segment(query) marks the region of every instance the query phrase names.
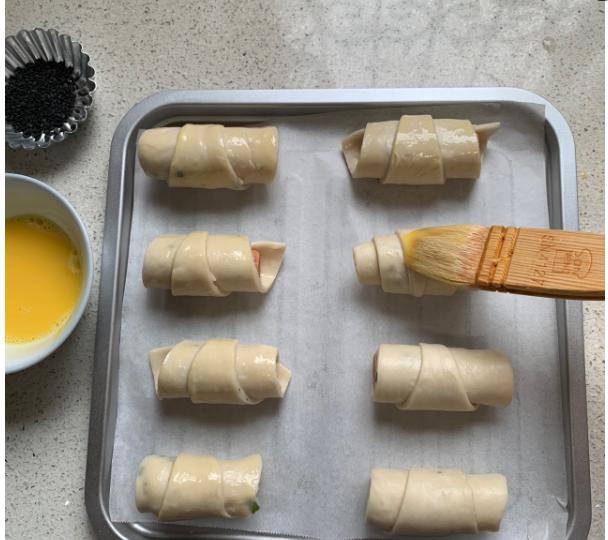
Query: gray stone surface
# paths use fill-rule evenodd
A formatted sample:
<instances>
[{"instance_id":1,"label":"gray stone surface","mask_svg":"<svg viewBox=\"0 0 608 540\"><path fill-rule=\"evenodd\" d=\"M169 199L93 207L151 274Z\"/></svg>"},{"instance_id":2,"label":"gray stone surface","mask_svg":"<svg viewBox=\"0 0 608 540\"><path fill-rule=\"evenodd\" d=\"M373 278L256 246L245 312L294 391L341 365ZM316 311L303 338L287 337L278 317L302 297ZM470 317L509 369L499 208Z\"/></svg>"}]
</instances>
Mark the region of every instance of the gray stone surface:
<instances>
[{"instance_id":1,"label":"gray stone surface","mask_svg":"<svg viewBox=\"0 0 608 540\"><path fill-rule=\"evenodd\" d=\"M151 92L163 89L508 86L524 87L548 98L565 115L574 133L577 149L581 228L602 231L604 220L604 3L586 0L524 1L502 2L498 0L424 2L331 0L190 2L141 0L85 2L58 0L6 0L6 35L24 28L54 27L82 42L96 70L98 87L92 116L77 135L56 147L33 153L7 152L7 169L40 178L67 195L84 219L92 237L97 270L101 255L107 164L112 134L123 113ZM36 367L6 379L6 445L7 539L67 538L81 539L93 536L84 509L83 491L97 296L97 280L86 315L75 333L58 352ZM604 499L604 304L585 304L585 336L594 516L590 539L603 539Z\"/></svg>"}]
</instances>

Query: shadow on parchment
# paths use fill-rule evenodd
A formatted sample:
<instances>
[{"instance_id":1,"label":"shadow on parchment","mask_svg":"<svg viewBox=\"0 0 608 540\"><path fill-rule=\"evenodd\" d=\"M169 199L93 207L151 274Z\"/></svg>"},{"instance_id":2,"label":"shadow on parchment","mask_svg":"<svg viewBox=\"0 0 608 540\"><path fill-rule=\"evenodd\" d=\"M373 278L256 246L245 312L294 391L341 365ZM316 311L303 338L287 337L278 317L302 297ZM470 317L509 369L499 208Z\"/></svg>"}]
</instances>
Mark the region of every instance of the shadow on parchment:
<instances>
[{"instance_id":1,"label":"shadow on parchment","mask_svg":"<svg viewBox=\"0 0 608 540\"><path fill-rule=\"evenodd\" d=\"M152 179L141 174L136 176L136 181L146 182L150 184L145 188L146 205L152 213L157 208L167 208L182 215L199 214L221 214L232 213L241 209L257 205L262 205L268 201L268 189L272 189L272 185L254 185L244 190L181 188L170 188L164 180Z\"/></svg>"},{"instance_id":2,"label":"shadow on parchment","mask_svg":"<svg viewBox=\"0 0 608 540\"><path fill-rule=\"evenodd\" d=\"M223 405L213 404L195 404L186 399L161 400L158 405L160 415L168 421L172 418L186 418L208 426L233 427L251 423L252 420L275 417L283 399L272 398L263 401L255 406L227 404Z\"/></svg>"},{"instance_id":3,"label":"shadow on parchment","mask_svg":"<svg viewBox=\"0 0 608 540\"><path fill-rule=\"evenodd\" d=\"M426 296L419 298L409 295L385 293L379 286L366 286L358 284L350 286L345 286L343 294L351 297L361 310L367 312L370 321L374 321L379 312L401 320L404 326L408 331L417 334L419 342L434 343L442 344L453 347L476 348L485 348L487 345L483 336L477 336L472 324L470 314L475 304L474 298L476 294L469 291L458 291L451 296Z\"/></svg>"},{"instance_id":4,"label":"shadow on parchment","mask_svg":"<svg viewBox=\"0 0 608 540\"><path fill-rule=\"evenodd\" d=\"M155 311L167 312L171 318L175 320L175 324L179 324L179 319L198 319L203 326L207 320L230 317L237 313L244 313L259 310L272 290L265 294L253 293L233 293L225 297L204 297L172 296L169 291L156 289L148 289L146 296L146 308Z\"/></svg>"},{"instance_id":5,"label":"shadow on parchment","mask_svg":"<svg viewBox=\"0 0 608 540\"><path fill-rule=\"evenodd\" d=\"M466 202L474 188L476 180L448 180L442 185L405 185L381 184L377 180L357 179L351 179L350 183L352 192L355 198L359 199L368 207L379 207L380 209L401 208L405 210L431 207L441 201L449 201L455 205L462 204Z\"/></svg>"},{"instance_id":6,"label":"shadow on parchment","mask_svg":"<svg viewBox=\"0 0 608 540\"><path fill-rule=\"evenodd\" d=\"M467 412L432 411L403 411L396 408L393 404L381 403L374 403L374 419L379 424L387 424L393 429L419 434L427 432L437 433L469 429L473 426L488 423L495 423L500 412L494 407L480 407L477 411Z\"/></svg>"}]
</instances>

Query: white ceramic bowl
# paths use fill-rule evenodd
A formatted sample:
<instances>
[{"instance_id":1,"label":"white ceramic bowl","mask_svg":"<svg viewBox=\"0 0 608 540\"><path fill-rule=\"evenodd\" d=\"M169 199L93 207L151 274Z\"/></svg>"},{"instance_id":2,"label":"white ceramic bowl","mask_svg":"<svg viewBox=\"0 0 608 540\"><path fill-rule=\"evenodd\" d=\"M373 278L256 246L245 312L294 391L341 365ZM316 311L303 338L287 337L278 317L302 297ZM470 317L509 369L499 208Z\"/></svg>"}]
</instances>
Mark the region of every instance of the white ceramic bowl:
<instances>
[{"instance_id":1,"label":"white ceramic bowl","mask_svg":"<svg viewBox=\"0 0 608 540\"><path fill-rule=\"evenodd\" d=\"M67 338L78 324L88 302L93 276L93 262L90 241L83 222L68 201L54 189L39 181L23 175L5 173L5 219L21 215L36 214L47 218L59 225L69 236L81 253L81 266L83 273L83 283L79 300L72 314L65 324L58 331L36 341L22 344L5 344L5 374L13 373L27 368L37 363L55 351Z\"/></svg>"}]
</instances>

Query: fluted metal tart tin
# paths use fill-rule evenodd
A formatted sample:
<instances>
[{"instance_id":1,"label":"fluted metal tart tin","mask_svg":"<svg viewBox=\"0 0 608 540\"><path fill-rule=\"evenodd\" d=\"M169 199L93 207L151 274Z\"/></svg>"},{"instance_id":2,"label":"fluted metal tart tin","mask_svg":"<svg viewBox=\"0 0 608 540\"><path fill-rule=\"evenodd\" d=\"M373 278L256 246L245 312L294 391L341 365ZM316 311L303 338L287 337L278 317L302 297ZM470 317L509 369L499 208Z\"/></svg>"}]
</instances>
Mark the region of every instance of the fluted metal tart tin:
<instances>
[{"instance_id":1,"label":"fluted metal tart tin","mask_svg":"<svg viewBox=\"0 0 608 540\"><path fill-rule=\"evenodd\" d=\"M191 525L148 522L118 522L111 519L109 509L111 472L118 403L119 346L133 207L137 136L139 131L163 125L206 121L235 123L259 120L267 121L274 116L288 116L365 109L427 105L431 106L496 103L517 106L531 103L544 106L547 201L551 228L578 229L577 183L574 140L567 123L557 109L542 97L524 90L512 88L413 88L409 89L203 91L169 91L152 95L135 106L123 117L114 134L110 155L94 366L85 492L85 500L89 517L98 539L158 539L278 540L297 536L247 532L230 529L214 529ZM567 478L567 501L554 501L567 511L567 526L564 535L551 540L582 540L587 537L591 520L591 506L583 334L582 302L557 300L556 306L565 463L565 468L555 472Z\"/></svg>"},{"instance_id":2,"label":"fluted metal tart tin","mask_svg":"<svg viewBox=\"0 0 608 540\"><path fill-rule=\"evenodd\" d=\"M93 95L96 85L93 79L95 72L90 63L90 56L83 52L81 44L72 40L70 36L53 29L48 30L37 28L31 31L22 30L15 35L5 38L5 84L17 69L39 60L62 63L73 70L77 89L73 111L62 125L46 133L42 133L37 139L32 136L27 137L21 132L17 131L5 121L5 140L10 148L31 150L38 148L45 148L54 143L62 142L69 135L77 131L78 127L87 119L93 100Z\"/></svg>"}]
</instances>

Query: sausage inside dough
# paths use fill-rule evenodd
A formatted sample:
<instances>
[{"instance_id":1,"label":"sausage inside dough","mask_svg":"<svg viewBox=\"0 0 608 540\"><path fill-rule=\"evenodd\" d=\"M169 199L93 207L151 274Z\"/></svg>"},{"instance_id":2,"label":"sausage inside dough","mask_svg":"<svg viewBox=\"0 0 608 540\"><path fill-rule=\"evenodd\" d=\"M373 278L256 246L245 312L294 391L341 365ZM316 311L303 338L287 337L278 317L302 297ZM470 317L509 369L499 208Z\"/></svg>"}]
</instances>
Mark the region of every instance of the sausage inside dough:
<instances>
[{"instance_id":1,"label":"sausage inside dough","mask_svg":"<svg viewBox=\"0 0 608 540\"><path fill-rule=\"evenodd\" d=\"M467 179L475 179L479 177L481 168L481 157L486 147L488 140L501 125L497 122L474 126L469 120L449 119L434 119L429 115L404 115L397 121L373 122L368 123L365 128L354 132L345 139L342 144L343 155L352 178L379 179L382 184L443 184L448 179L458 178Z\"/></svg>"},{"instance_id":2,"label":"sausage inside dough","mask_svg":"<svg viewBox=\"0 0 608 540\"><path fill-rule=\"evenodd\" d=\"M206 232L193 232L187 235L163 235L156 238L148 247L145 253L142 274L144 286L148 288L169 289L174 296L225 296L233 292L251 292L266 293L273 285L284 257L285 245L277 242L255 242L251 244L246 236L226 235L211 235Z\"/></svg>"},{"instance_id":3,"label":"sausage inside dough","mask_svg":"<svg viewBox=\"0 0 608 540\"><path fill-rule=\"evenodd\" d=\"M203 125L197 124L186 124L181 127L154 128L144 131L138 142L138 153L140 162L145 173L150 176L165 179L170 187L245 189L251 184L266 184L272 182L276 173L278 158L278 130L274 127L251 128L241 127L226 127L214 124Z\"/></svg>"},{"instance_id":4,"label":"sausage inside dough","mask_svg":"<svg viewBox=\"0 0 608 540\"><path fill-rule=\"evenodd\" d=\"M504 476L499 474L468 474L456 469L413 469L409 470L387 469L372 469L367 510L367 519L369 523L392 534L419 536L442 536L461 533L478 533L482 531L498 531L508 500L507 482Z\"/></svg>"},{"instance_id":5,"label":"sausage inside dough","mask_svg":"<svg viewBox=\"0 0 608 540\"><path fill-rule=\"evenodd\" d=\"M257 497L262 469L262 460L260 455L256 454L237 460L220 460L208 455L194 455L182 453L175 458L152 455L146 457L141 463L136 481L136 505L139 512L152 512L162 521L176 521L207 517L224 517L228 518L247 517L258 510Z\"/></svg>"},{"instance_id":6,"label":"sausage inside dough","mask_svg":"<svg viewBox=\"0 0 608 540\"><path fill-rule=\"evenodd\" d=\"M256 404L267 398L283 398L291 377L291 372L279 362L277 348L266 345L244 345L235 340L223 339L214 339L202 342L192 341L183 341L172 347L165 347L152 350L149 356L156 392L159 399L189 398L195 403Z\"/></svg>"},{"instance_id":7,"label":"sausage inside dough","mask_svg":"<svg viewBox=\"0 0 608 540\"><path fill-rule=\"evenodd\" d=\"M453 294L456 288L447 284L428 278L412 270L405 265L403 246L399 236L408 232L407 230L402 230L389 235L374 237L372 241L361 244L353 248L353 255L356 272L360 283L367 285L380 285L385 292L399 294L408 294L418 297L426 295L437 295L448 296Z\"/></svg>"},{"instance_id":8,"label":"sausage inside dough","mask_svg":"<svg viewBox=\"0 0 608 540\"><path fill-rule=\"evenodd\" d=\"M380 346L374 357L373 366L373 394L375 402L394 403L398 409L410 410L475 411L479 405L496 406L506 406L511 402L513 393L513 373L510 361L504 354L491 350L472 350L460 348L449 348L442 345L385 345Z\"/></svg>"}]
</instances>

